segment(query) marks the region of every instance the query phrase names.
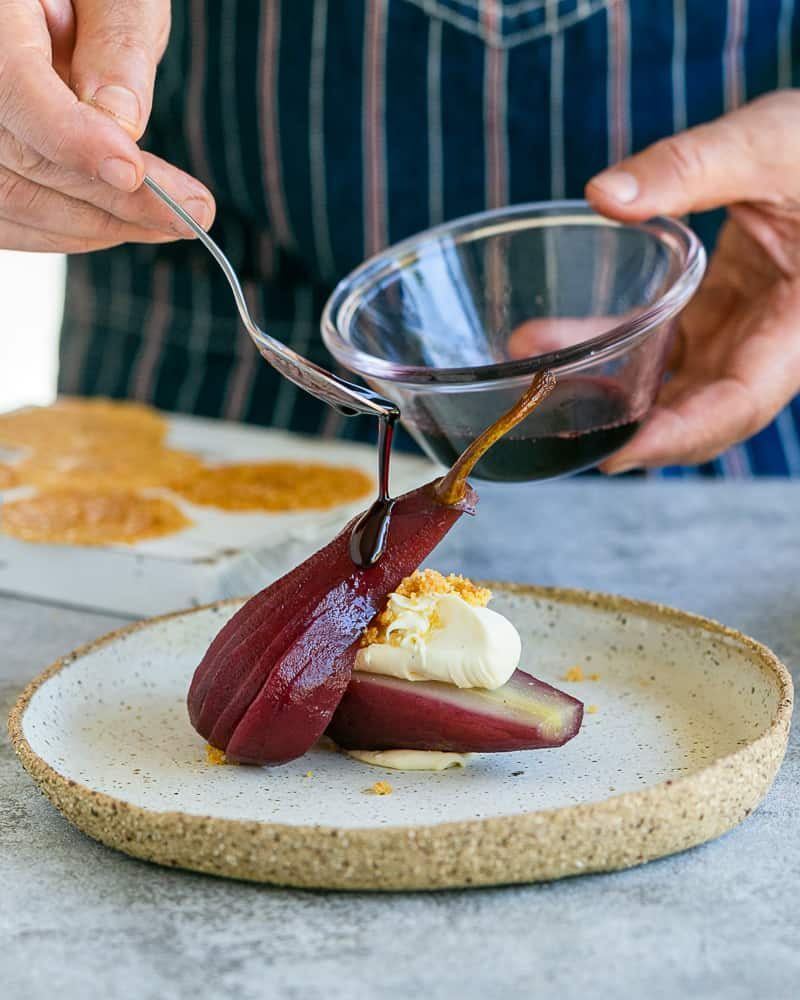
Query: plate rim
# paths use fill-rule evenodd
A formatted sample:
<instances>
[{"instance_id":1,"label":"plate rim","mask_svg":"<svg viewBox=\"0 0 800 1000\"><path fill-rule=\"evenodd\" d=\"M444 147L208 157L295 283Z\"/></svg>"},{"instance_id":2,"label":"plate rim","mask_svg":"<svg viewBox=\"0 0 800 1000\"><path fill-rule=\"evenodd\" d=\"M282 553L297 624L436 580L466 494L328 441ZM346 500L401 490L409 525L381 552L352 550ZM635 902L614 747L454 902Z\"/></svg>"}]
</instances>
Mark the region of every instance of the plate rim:
<instances>
[{"instance_id":1,"label":"plate rim","mask_svg":"<svg viewBox=\"0 0 800 1000\"><path fill-rule=\"evenodd\" d=\"M30 681L13 704L7 723L11 743L23 766L40 790L72 824L95 840L144 860L240 879L309 888L360 889L432 889L542 881L567 875L623 869L703 843L731 830L761 802L772 783L786 751L793 708L793 682L787 667L767 645L713 619L656 602L585 589L496 581L480 581L486 586L540 600L638 616L725 637L753 653L762 672L773 678L778 694L776 713L755 738L692 773L591 802L482 818L415 825L343 828L329 825L298 825L147 808L94 789L64 775L32 749L23 731L23 718L35 693L51 678L89 654L128 635L174 619L239 604L247 598L229 598L136 621L99 636L58 658ZM521 849L504 864L510 840L516 840ZM409 851L417 864L409 864Z\"/></svg>"}]
</instances>

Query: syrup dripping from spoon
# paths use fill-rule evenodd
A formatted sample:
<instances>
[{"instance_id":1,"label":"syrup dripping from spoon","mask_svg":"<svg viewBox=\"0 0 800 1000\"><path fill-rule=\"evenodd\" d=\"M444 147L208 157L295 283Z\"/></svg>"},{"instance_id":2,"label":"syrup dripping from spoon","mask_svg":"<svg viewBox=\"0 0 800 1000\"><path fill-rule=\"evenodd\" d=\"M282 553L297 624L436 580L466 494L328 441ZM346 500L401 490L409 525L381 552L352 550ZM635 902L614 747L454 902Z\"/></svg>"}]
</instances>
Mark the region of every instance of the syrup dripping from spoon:
<instances>
[{"instance_id":1,"label":"syrup dripping from spoon","mask_svg":"<svg viewBox=\"0 0 800 1000\"><path fill-rule=\"evenodd\" d=\"M443 505L457 504L465 495L468 476L481 457L505 434L533 412L555 387L556 379L551 371L547 370L536 374L527 390L508 412L503 414L468 446L446 474L436 483L435 493ZM369 568L381 558L385 548L394 500L389 496L389 472L391 449L396 416L380 417L378 444L379 474L379 496L355 524L350 539L350 554L353 561L359 568Z\"/></svg>"},{"instance_id":2,"label":"syrup dripping from spoon","mask_svg":"<svg viewBox=\"0 0 800 1000\"><path fill-rule=\"evenodd\" d=\"M367 568L375 564L381 557L385 549L392 508L394 502L389 493L389 479L391 450L396 419L394 416L383 416L379 418L378 443L378 497L356 523L351 534L350 545L350 554L354 563L361 568Z\"/></svg>"}]
</instances>

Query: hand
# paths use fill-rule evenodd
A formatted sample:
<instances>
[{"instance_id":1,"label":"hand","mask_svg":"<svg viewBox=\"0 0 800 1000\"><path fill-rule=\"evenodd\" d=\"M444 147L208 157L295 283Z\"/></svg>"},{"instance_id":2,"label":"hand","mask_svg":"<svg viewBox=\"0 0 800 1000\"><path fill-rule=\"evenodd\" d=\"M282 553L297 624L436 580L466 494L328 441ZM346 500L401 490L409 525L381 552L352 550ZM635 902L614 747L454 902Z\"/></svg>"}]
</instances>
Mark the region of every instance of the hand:
<instances>
[{"instance_id":1,"label":"hand","mask_svg":"<svg viewBox=\"0 0 800 1000\"><path fill-rule=\"evenodd\" d=\"M604 471L615 473L638 467L705 462L766 426L800 389L800 91L775 92L710 123L665 139L594 178L586 187L587 198L601 213L623 221L640 221L657 214L677 216L727 205L729 213L702 287L682 315L670 379L662 389L655 408L633 440L603 465Z\"/></svg>"},{"instance_id":2,"label":"hand","mask_svg":"<svg viewBox=\"0 0 800 1000\"><path fill-rule=\"evenodd\" d=\"M206 227L212 223L214 212L213 196L197 180L136 146L149 118L156 66L166 46L170 20L170 0L0 0L0 248L80 253L129 241L158 243L190 234L142 183L145 172L150 173Z\"/></svg>"}]
</instances>

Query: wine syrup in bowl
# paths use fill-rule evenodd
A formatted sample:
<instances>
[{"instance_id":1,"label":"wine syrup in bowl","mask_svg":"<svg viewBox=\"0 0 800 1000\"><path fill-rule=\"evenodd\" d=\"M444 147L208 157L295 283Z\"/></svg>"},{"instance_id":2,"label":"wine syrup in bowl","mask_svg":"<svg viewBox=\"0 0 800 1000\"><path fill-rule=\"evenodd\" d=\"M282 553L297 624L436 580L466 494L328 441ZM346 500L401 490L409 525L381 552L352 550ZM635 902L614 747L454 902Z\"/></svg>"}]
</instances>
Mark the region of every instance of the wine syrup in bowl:
<instances>
[{"instance_id":1,"label":"wine syrup in bowl","mask_svg":"<svg viewBox=\"0 0 800 1000\"><path fill-rule=\"evenodd\" d=\"M627 395L611 381L586 378L578 380L574 378L557 386L552 397L543 404L541 414L537 413L498 442L477 464L472 474L474 479L499 482L523 482L565 476L587 469L601 462L625 444L641 425L642 419L633 414ZM410 432L433 459L448 467L477 434L474 430L440 423L426 417L420 425L407 421ZM476 406L472 415L476 427L491 423L492 416Z\"/></svg>"}]
</instances>

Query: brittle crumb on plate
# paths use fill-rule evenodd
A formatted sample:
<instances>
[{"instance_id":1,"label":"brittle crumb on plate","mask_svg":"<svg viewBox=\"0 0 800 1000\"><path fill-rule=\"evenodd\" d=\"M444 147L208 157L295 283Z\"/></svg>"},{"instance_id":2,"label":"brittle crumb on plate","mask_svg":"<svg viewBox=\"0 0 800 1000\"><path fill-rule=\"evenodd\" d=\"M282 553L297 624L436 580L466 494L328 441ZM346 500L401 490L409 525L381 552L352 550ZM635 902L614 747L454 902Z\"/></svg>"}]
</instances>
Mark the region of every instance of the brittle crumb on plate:
<instances>
[{"instance_id":1,"label":"brittle crumb on plate","mask_svg":"<svg viewBox=\"0 0 800 1000\"><path fill-rule=\"evenodd\" d=\"M389 795L393 793L393 788L391 784L385 781L379 780L374 783L370 788L365 790L369 793L381 796Z\"/></svg>"},{"instance_id":2,"label":"brittle crumb on plate","mask_svg":"<svg viewBox=\"0 0 800 1000\"><path fill-rule=\"evenodd\" d=\"M206 748L206 760L208 764L216 766L234 764L237 762L229 761L223 751L207 743Z\"/></svg>"}]
</instances>

